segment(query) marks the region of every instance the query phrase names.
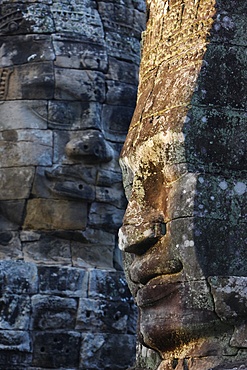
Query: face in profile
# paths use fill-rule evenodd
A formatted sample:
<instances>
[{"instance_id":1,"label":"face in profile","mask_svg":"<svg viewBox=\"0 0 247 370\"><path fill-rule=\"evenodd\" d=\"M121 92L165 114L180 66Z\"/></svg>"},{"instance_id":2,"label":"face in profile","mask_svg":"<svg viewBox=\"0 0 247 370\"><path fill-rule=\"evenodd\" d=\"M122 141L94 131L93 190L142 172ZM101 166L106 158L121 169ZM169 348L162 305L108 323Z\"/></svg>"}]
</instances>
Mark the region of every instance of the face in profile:
<instances>
[{"instance_id":1,"label":"face in profile","mask_svg":"<svg viewBox=\"0 0 247 370\"><path fill-rule=\"evenodd\" d=\"M233 109L240 129L242 120L243 94L234 101L230 99L230 88L223 93L219 86L211 89L217 74L218 84L226 84L223 76L219 75L215 63L229 56L227 50L222 51L220 46L209 42L208 35L212 31L212 40L216 39L218 27L214 27L214 20L219 19L222 9L216 10L215 4L202 4L196 12L193 4L184 3L184 14L191 14L191 18L183 18L178 29L177 40L169 38L175 26L174 20L181 9L178 4L168 9L161 6L159 1L150 2L150 23L145 34L141 68L138 103L121 156L121 161L128 204L123 223L119 233L120 244L125 256L126 272L131 290L139 309L139 337L143 344L157 351L166 359L212 356L204 367L195 361L199 369L205 369L207 365L218 365L224 355L236 355L239 348L247 348L244 339L246 335L246 295L243 290L247 277L246 230L244 226L246 191L246 179L241 172L246 166L244 162L243 131L237 133L233 127L231 114L225 110L226 101ZM199 14L204 23L198 46L198 31L195 27ZM158 14L164 14L165 29L157 20L157 30L153 27ZM160 29L164 47L164 54L159 46L158 33ZM175 52L178 41L182 49L181 54ZM175 53L176 57L170 62L169 57ZM233 59L239 64L238 54ZM185 41L190 36L189 47ZM230 67L235 71L236 65Z\"/></svg>"},{"instance_id":2,"label":"face in profile","mask_svg":"<svg viewBox=\"0 0 247 370\"><path fill-rule=\"evenodd\" d=\"M25 259L42 263L55 263L70 264L72 259L74 265L87 267L87 263L97 266L97 251L100 244L105 255L105 267L109 266L116 243L115 236L120 225L126 203L122 187L118 157L134 107L136 90L139 40L142 25L135 24L135 35L130 37L125 27L118 33L112 29L104 17L106 11L104 3L97 10L90 1L81 1L71 6L64 1L62 10L58 2L51 5L38 3L22 2L16 11L15 3L1 6L1 18L6 19L1 28L1 86L0 169L2 181L1 187L0 218L7 255L11 258L23 258L20 245L22 241ZM107 12L118 19L118 11L109 3ZM119 60L122 53L126 56L123 60ZM134 14L134 8L128 11ZM82 252L81 243L85 246Z\"/></svg>"}]
</instances>

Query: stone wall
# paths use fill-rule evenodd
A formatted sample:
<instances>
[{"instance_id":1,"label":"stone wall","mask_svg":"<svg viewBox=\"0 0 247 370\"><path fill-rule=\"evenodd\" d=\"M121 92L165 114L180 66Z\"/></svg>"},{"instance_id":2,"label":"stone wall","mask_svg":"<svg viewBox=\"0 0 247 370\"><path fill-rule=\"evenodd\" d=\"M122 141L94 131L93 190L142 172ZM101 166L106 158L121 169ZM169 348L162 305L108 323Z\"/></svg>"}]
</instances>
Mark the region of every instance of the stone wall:
<instances>
[{"instance_id":1,"label":"stone wall","mask_svg":"<svg viewBox=\"0 0 247 370\"><path fill-rule=\"evenodd\" d=\"M140 35L145 26L145 0L114 1L82 0L8 1L2 0L0 7L0 258L0 317L0 370L47 369L125 369L134 362L136 312L122 272L121 258L117 245L117 231L121 224L126 202L122 188L118 157L134 110L138 77Z\"/></svg>"}]
</instances>

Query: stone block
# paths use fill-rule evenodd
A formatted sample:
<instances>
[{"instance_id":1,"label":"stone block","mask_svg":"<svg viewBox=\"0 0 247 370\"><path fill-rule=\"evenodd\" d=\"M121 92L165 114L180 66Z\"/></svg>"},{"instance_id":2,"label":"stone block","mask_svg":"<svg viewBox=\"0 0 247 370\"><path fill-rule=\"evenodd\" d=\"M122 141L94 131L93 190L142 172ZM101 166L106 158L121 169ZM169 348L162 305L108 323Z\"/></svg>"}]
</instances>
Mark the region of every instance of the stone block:
<instances>
[{"instance_id":1,"label":"stone block","mask_svg":"<svg viewBox=\"0 0 247 370\"><path fill-rule=\"evenodd\" d=\"M31 100L24 100L20 101L16 100L17 101L5 101L1 104L0 109L1 114L0 117L0 131L5 130L32 129L41 129L43 130L47 128L47 101Z\"/></svg>"},{"instance_id":2,"label":"stone block","mask_svg":"<svg viewBox=\"0 0 247 370\"><path fill-rule=\"evenodd\" d=\"M64 35L73 33L74 37L79 36L83 39L89 40L92 42L97 42L98 38L103 39L104 37L104 31L102 25L102 23L97 10L90 2L77 3L77 4L73 6L66 3L60 4L60 2L55 2L52 7L52 11L56 30L57 33Z\"/></svg>"},{"instance_id":3,"label":"stone block","mask_svg":"<svg viewBox=\"0 0 247 370\"><path fill-rule=\"evenodd\" d=\"M107 203L121 209L125 209L127 205L127 202L124 193L123 188L121 183L117 184L112 184L112 185L108 187L100 186L96 186L96 199L95 197L96 202L105 203Z\"/></svg>"},{"instance_id":4,"label":"stone block","mask_svg":"<svg viewBox=\"0 0 247 370\"><path fill-rule=\"evenodd\" d=\"M93 101L102 103L105 99L105 81L104 76L101 72L86 70L74 70L59 68L55 68L55 99L62 100L76 100L84 102L89 102Z\"/></svg>"},{"instance_id":5,"label":"stone block","mask_svg":"<svg viewBox=\"0 0 247 370\"><path fill-rule=\"evenodd\" d=\"M85 268L109 269L113 269L113 262L114 246L104 245L105 244L104 240L99 240L96 245L91 244L87 244L76 242L71 242L72 259L72 263L74 267Z\"/></svg>"},{"instance_id":6,"label":"stone block","mask_svg":"<svg viewBox=\"0 0 247 370\"><path fill-rule=\"evenodd\" d=\"M231 12L228 12L223 9L218 9L218 10L211 32L211 37L210 35L211 42L224 43L224 42L228 44L234 45L247 46L247 41L246 32L243 32L245 25L245 13L241 14L234 13L234 9L232 7ZM238 6L235 8L237 9L240 7Z\"/></svg>"},{"instance_id":7,"label":"stone block","mask_svg":"<svg viewBox=\"0 0 247 370\"><path fill-rule=\"evenodd\" d=\"M126 107L132 107L134 108L136 103L137 89L135 85L131 84L124 83L119 81L107 80L106 83L107 88L106 99L106 103L110 105L118 105L116 106L122 105Z\"/></svg>"},{"instance_id":8,"label":"stone block","mask_svg":"<svg viewBox=\"0 0 247 370\"><path fill-rule=\"evenodd\" d=\"M53 129L66 130L77 130L93 128L97 129L101 129L101 104L96 102L84 102L64 101L58 100L60 101L50 101L48 105L48 127Z\"/></svg>"},{"instance_id":9,"label":"stone block","mask_svg":"<svg viewBox=\"0 0 247 370\"><path fill-rule=\"evenodd\" d=\"M3 230L11 230L11 231L15 230L19 230L19 229L22 224L25 206L25 200L16 200L12 201L0 201L0 229Z\"/></svg>"},{"instance_id":10,"label":"stone block","mask_svg":"<svg viewBox=\"0 0 247 370\"><path fill-rule=\"evenodd\" d=\"M60 229L69 230L85 229L87 222L87 208L86 203L81 203L67 200L45 199L33 199L28 201L25 221L24 224L24 229L49 230L53 230Z\"/></svg>"},{"instance_id":11,"label":"stone block","mask_svg":"<svg viewBox=\"0 0 247 370\"><path fill-rule=\"evenodd\" d=\"M5 294L1 299L0 304L0 327L1 331L4 330L29 330L30 314L31 312L30 297L22 295Z\"/></svg>"},{"instance_id":12,"label":"stone block","mask_svg":"<svg viewBox=\"0 0 247 370\"><path fill-rule=\"evenodd\" d=\"M82 42L78 43L59 38L59 39L54 41L53 43L56 55L55 65L59 67L75 69L96 70L102 72L106 72L108 65L108 57L106 52L104 43L96 43Z\"/></svg>"},{"instance_id":13,"label":"stone block","mask_svg":"<svg viewBox=\"0 0 247 370\"><path fill-rule=\"evenodd\" d=\"M27 243L23 242L23 252L24 260L28 262L33 262L37 264L48 265L71 265L71 258L70 241L57 238L51 236L47 236L43 235L45 236L39 238L39 240L33 241L30 244L30 239Z\"/></svg>"},{"instance_id":14,"label":"stone block","mask_svg":"<svg viewBox=\"0 0 247 370\"><path fill-rule=\"evenodd\" d=\"M106 76L107 80L113 80L123 82L127 84L133 84L133 86L137 85L138 80L138 76L139 70L138 65L132 62L125 61L121 61L115 58L111 57L109 59L109 67Z\"/></svg>"},{"instance_id":15,"label":"stone block","mask_svg":"<svg viewBox=\"0 0 247 370\"><path fill-rule=\"evenodd\" d=\"M5 229L0 228L0 230L6 230L4 231L0 231L0 260L10 260L10 259L14 260L23 259L22 248L21 242L19 237L19 233L12 231L8 231Z\"/></svg>"},{"instance_id":16,"label":"stone block","mask_svg":"<svg viewBox=\"0 0 247 370\"><path fill-rule=\"evenodd\" d=\"M122 333L135 334L137 313L135 309L134 310L134 305L127 302L109 302L108 300L92 299L80 299L78 311L76 328L84 332L116 333Z\"/></svg>"},{"instance_id":17,"label":"stone block","mask_svg":"<svg viewBox=\"0 0 247 370\"><path fill-rule=\"evenodd\" d=\"M24 199L28 198L31 190L31 185L33 181L34 173L34 167L19 167L17 168L8 168L0 169L0 200Z\"/></svg>"},{"instance_id":18,"label":"stone block","mask_svg":"<svg viewBox=\"0 0 247 370\"><path fill-rule=\"evenodd\" d=\"M123 272L115 271L91 270L89 274L89 286L88 297L94 299L101 298L110 301L116 302L120 301L125 302L132 302L132 297L129 291L127 283Z\"/></svg>"},{"instance_id":19,"label":"stone block","mask_svg":"<svg viewBox=\"0 0 247 370\"><path fill-rule=\"evenodd\" d=\"M73 330L75 325L77 309L77 300L72 298L63 298L56 296L50 296L36 295L32 297L32 306L31 329L34 330L51 330L60 329Z\"/></svg>"},{"instance_id":20,"label":"stone block","mask_svg":"<svg viewBox=\"0 0 247 370\"><path fill-rule=\"evenodd\" d=\"M0 366L5 370L26 370L29 364L30 366L31 364L32 358L32 354L30 353L17 351L7 350L0 350Z\"/></svg>"},{"instance_id":21,"label":"stone block","mask_svg":"<svg viewBox=\"0 0 247 370\"><path fill-rule=\"evenodd\" d=\"M101 334L89 333L87 334L83 334L82 339L83 339L82 344L80 356L80 364L79 369L86 370L99 370L106 369L123 370L134 364L135 358L135 336L131 335L123 334Z\"/></svg>"},{"instance_id":22,"label":"stone block","mask_svg":"<svg viewBox=\"0 0 247 370\"><path fill-rule=\"evenodd\" d=\"M8 131L3 131L0 135L0 143L1 163L1 167L25 166L40 165L44 166L52 164L52 132L48 130L44 131L40 130L12 130Z\"/></svg>"},{"instance_id":23,"label":"stone block","mask_svg":"<svg viewBox=\"0 0 247 370\"><path fill-rule=\"evenodd\" d=\"M101 229L110 232L117 232L121 225L124 214L124 209L118 209L117 207L107 204L96 202L92 203L90 210L88 225L92 227L92 228Z\"/></svg>"},{"instance_id":24,"label":"stone block","mask_svg":"<svg viewBox=\"0 0 247 370\"><path fill-rule=\"evenodd\" d=\"M24 100L40 100L53 99L54 95L54 79L53 62L45 62L43 63L32 63L32 67L28 64L21 65L15 66L13 71L9 78L9 82L7 100L23 99Z\"/></svg>"},{"instance_id":25,"label":"stone block","mask_svg":"<svg viewBox=\"0 0 247 370\"><path fill-rule=\"evenodd\" d=\"M50 61L55 59L55 55L53 49L50 37L41 35L22 35L20 36L11 36L1 37L0 46L0 50L2 50L2 54L4 55L1 59L0 63L0 67L23 64L31 62Z\"/></svg>"},{"instance_id":26,"label":"stone block","mask_svg":"<svg viewBox=\"0 0 247 370\"><path fill-rule=\"evenodd\" d=\"M59 332L50 331L52 332L46 331L48 332L33 332L33 346L34 352L32 365L37 366L53 368L78 368L81 336L79 333L70 331L69 332L65 332L57 331Z\"/></svg>"},{"instance_id":27,"label":"stone block","mask_svg":"<svg viewBox=\"0 0 247 370\"><path fill-rule=\"evenodd\" d=\"M88 277L88 273L84 270L75 268L59 267L52 267L38 266L39 284L39 291L43 294L56 295L68 297L78 297L82 298L87 296Z\"/></svg>"},{"instance_id":28,"label":"stone block","mask_svg":"<svg viewBox=\"0 0 247 370\"><path fill-rule=\"evenodd\" d=\"M102 124L104 132L106 139L112 140L114 142L119 142L123 143L125 139L133 114L134 110L132 107L119 106L109 105L104 105L102 113Z\"/></svg>"},{"instance_id":29,"label":"stone block","mask_svg":"<svg viewBox=\"0 0 247 370\"><path fill-rule=\"evenodd\" d=\"M238 46L229 46L213 44L209 44L204 57L205 62L202 67L197 83L198 87L196 92L195 92L191 103L197 105L212 105L226 107L234 109L246 109L247 104L245 92L246 79L245 72L245 60L243 48Z\"/></svg>"},{"instance_id":30,"label":"stone block","mask_svg":"<svg viewBox=\"0 0 247 370\"><path fill-rule=\"evenodd\" d=\"M1 330L0 333L0 351L4 350L5 351L29 352L31 352L31 342L29 334L25 331L11 330Z\"/></svg>"},{"instance_id":31,"label":"stone block","mask_svg":"<svg viewBox=\"0 0 247 370\"><path fill-rule=\"evenodd\" d=\"M245 118L240 111L229 109L222 109L210 107L203 107L193 107L187 114L184 125L183 130L185 137L185 152L186 160L189 164L189 169L194 172L199 171L201 167L205 172L209 172L227 174L229 170L246 170L245 149Z\"/></svg>"},{"instance_id":32,"label":"stone block","mask_svg":"<svg viewBox=\"0 0 247 370\"><path fill-rule=\"evenodd\" d=\"M131 61L135 63L139 63L139 51L140 47L139 40L135 37L124 34L120 34L116 32L111 30L106 32L106 43L108 55L112 57L123 59L127 61ZM127 29L129 30L128 26Z\"/></svg>"},{"instance_id":33,"label":"stone block","mask_svg":"<svg viewBox=\"0 0 247 370\"><path fill-rule=\"evenodd\" d=\"M37 293L38 286L38 282L37 269L36 265L31 263L26 263L22 261L0 261L0 268L1 288L1 292L5 294L5 293L12 294L33 294Z\"/></svg>"}]
</instances>

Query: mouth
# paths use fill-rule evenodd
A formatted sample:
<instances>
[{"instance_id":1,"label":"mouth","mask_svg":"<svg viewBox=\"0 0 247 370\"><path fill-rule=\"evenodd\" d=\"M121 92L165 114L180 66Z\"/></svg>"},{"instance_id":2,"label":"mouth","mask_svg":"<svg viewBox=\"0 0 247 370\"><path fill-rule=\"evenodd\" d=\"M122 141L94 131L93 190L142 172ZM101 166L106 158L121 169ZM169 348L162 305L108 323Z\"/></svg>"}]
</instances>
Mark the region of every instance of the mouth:
<instances>
[{"instance_id":1,"label":"mouth","mask_svg":"<svg viewBox=\"0 0 247 370\"><path fill-rule=\"evenodd\" d=\"M91 168L86 171L85 167L83 172L78 172L79 169L75 170L71 173L71 168L68 172L66 169L58 168L51 171L45 171L45 176L48 181L48 186L51 192L55 194L60 197L70 198L90 201L90 202L94 201L96 196L96 192L95 187L93 183L93 177L97 177L91 173ZM87 182L83 177L78 174L83 173L87 178Z\"/></svg>"},{"instance_id":2,"label":"mouth","mask_svg":"<svg viewBox=\"0 0 247 370\"><path fill-rule=\"evenodd\" d=\"M161 275L156 277L152 279L145 285L140 288L137 292L136 297L136 301L137 305L141 308L154 305L159 301L163 299L167 299L169 301L178 293L181 286L181 282L183 281L181 274L177 274L175 275Z\"/></svg>"}]
</instances>

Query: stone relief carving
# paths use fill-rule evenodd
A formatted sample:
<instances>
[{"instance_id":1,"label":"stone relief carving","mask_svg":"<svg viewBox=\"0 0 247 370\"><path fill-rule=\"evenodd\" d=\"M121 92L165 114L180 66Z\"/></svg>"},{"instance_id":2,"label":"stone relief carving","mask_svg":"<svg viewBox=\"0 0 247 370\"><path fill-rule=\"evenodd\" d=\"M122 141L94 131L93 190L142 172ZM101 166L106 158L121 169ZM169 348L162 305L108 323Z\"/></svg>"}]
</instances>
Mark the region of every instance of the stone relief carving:
<instances>
[{"instance_id":1,"label":"stone relief carving","mask_svg":"<svg viewBox=\"0 0 247 370\"><path fill-rule=\"evenodd\" d=\"M246 61L243 55L246 45L244 19L246 15L246 2L202 1L167 1L153 0L148 2L148 21L143 40L143 49L137 105L121 156L121 162L126 192L129 202L119 234L121 247L125 254L126 272L131 290L139 309L139 336L141 344L156 351L161 355L160 365L152 359L152 365L137 363L136 368L167 370L207 370L246 369L247 354L246 349L246 260L246 124Z\"/></svg>"},{"instance_id":2,"label":"stone relief carving","mask_svg":"<svg viewBox=\"0 0 247 370\"><path fill-rule=\"evenodd\" d=\"M0 7L0 179L0 277L2 281L2 297L0 329L0 368L11 366L19 369L56 368L105 369L114 368L123 369L130 365L133 360L135 345L135 311L121 267L121 259L117 244L117 231L121 224L126 204L118 158L135 107L139 63L140 35L145 26L145 1L128 1L124 3L89 0L58 1L54 0L38 1L2 1ZM121 348L125 348L125 354L121 353Z\"/></svg>"}]
</instances>

